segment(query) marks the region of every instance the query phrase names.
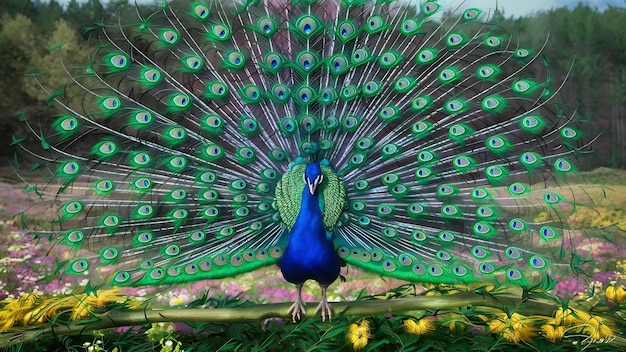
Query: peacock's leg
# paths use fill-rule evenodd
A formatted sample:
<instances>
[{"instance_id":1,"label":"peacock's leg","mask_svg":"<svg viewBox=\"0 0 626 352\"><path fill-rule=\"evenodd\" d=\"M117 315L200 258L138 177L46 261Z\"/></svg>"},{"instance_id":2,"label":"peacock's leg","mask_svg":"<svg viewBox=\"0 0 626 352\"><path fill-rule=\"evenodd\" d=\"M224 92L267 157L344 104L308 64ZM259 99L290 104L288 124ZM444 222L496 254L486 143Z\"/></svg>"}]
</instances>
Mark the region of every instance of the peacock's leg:
<instances>
[{"instance_id":1,"label":"peacock's leg","mask_svg":"<svg viewBox=\"0 0 626 352\"><path fill-rule=\"evenodd\" d=\"M300 320L302 315L306 314L305 309L305 305L301 298L302 284L296 284L297 293L297 297L296 300L290 308L288 312L292 314L292 319L294 323Z\"/></svg>"},{"instance_id":2,"label":"peacock's leg","mask_svg":"<svg viewBox=\"0 0 626 352\"><path fill-rule=\"evenodd\" d=\"M322 322L323 321L325 321L326 317L327 316L330 322L332 319L332 315L333 313L331 308L327 301L326 293L328 285L320 285L322 292L322 297L320 302L316 310L316 314L321 311Z\"/></svg>"}]
</instances>

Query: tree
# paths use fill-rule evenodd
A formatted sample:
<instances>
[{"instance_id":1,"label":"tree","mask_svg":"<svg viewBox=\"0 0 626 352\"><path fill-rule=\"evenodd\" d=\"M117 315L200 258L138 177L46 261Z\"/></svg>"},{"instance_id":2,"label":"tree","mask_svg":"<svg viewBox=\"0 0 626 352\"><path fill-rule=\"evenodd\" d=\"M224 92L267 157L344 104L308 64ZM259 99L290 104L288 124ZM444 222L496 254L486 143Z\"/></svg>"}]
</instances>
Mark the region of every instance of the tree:
<instances>
[{"instance_id":1,"label":"tree","mask_svg":"<svg viewBox=\"0 0 626 352\"><path fill-rule=\"evenodd\" d=\"M607 59L610 65L605 68L610 72L611 82L608 92L609 102L610 137L614 147L610 149L610 160L612 165L623 168L626 167L626 138L623 137L626 132L626 32L626 11L622 8L610 7L602 14L602 36L605 38L603 51L607 53Z\"/></svg>"},{"instance_id":2,"label":"tree","mask_svg":"<svg viewBox=\"0 0 626 352\"><path fill-rule=\"evenodd\" d=\"M49 117L57 113L56 109L44 103L48 96L41 86L53 91L63 87L69 78L65 70L76 68L87 61L89 51L84 42L80 40L75 30L63 20L57 21L52 31L46 34L39 35L34 23L24 15L19 14L12 18L5 16L1 22L0 37L0 58L7 64L0 67L0 90L4 92L0 97L0 138L10 141L13 134L22 134L18 131L26 127L14 117L21 112L28 116L41 118L43 124L49 121ZM7 153L6 147L2 152Z\"/></svg>"}]
</instances>

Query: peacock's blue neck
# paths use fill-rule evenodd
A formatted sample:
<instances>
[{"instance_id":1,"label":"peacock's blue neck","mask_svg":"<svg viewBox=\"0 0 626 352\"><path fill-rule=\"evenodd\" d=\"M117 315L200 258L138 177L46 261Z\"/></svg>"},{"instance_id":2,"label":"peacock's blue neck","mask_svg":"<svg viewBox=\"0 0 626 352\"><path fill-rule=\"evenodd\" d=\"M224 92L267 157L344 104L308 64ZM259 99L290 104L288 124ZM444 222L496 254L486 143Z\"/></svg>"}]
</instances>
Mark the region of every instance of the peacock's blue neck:
<instances>
[{"instance_id":1,"label":"peacock's blue neck","mask_svg":"<svg viewBox=\"0 0 626 352\"><path fill-rule=\"evenodd\" d=\"M296 225L294 225L294 229L296 227L299 221L316 221L320 222L321 227L323 228L323 215L319 205L319 198L318 194L311 194L306 186L303 192L300 210L299 214L296 220Z\"/></svg>"},{"instance_id":2,"label":"peacock's blue neck","mask_svg":"<svg viewBox=\"0 0 626 352\"><path fill-rule=\"evenodd\" d=\"M308 187L304 187L300 210L294 225L289 234L289 241L280 263L281 270L286 280L295 284L299 284L309 279L313 279L322 284L330 284L338 277L340 264L332 242L327 238L323 218L323 214L320 208L318 194L310 194Z\"/></svg>"}]
</instances>

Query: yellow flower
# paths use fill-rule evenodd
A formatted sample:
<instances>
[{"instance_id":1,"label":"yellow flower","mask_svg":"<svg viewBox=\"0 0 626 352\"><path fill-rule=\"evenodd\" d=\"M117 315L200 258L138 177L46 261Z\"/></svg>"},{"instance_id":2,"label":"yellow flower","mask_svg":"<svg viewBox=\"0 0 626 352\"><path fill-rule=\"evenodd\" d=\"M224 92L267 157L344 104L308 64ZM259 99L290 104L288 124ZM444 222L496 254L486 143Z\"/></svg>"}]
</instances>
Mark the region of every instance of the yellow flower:
<instances>
[{"instance_id":1,"label":"yellow flower","mask_svg":"<svg viewBox=\"0 0 626 352\"><path fill-rule=\"evenodd\" d=\"M9 329L15 325L16 320L16 316L12 314L10 313L12 312L1 312L0 315L0 331L5 331Z\"/></svg>"},{"instance_id":2,"label":"yellow flower","mask_svg":"<svg viewBox=\"0 0 626 352\"><path fill-rule=\"evenodd\" d=\"M175 296L171 298L170 297L169 306L173 307L174 306L180 306L184 304L184 300L182 296Z\"/></svg>"},{"instance_id":3,"label":"yellow flower","mask_svg":"<svg viewBox=\"0 0 626 352\"><path fill-rule=\"evenodd\" d=\"M112 303L122 303L126 301L125 296L121 295L118 289L112 289L101 291L96 293L84 294L77 296L80 300L75 306L71 318L73 320L83 319L96 312L96 308L103 308Z\"/></svg>"},{"instance_id":4,"label":"yellow flower","mask_svg":"<svg viewBox=\"0 0 626 352\"><path fill-rule=\"evenodd\" d=\"M614 331L610 328L605 320L598 316L594 316L585 322L583 332L588 335L592 338L596 340L605 339L614 335Z\"/></svg>"},{"instance_id":5,"label":"yellow flower","mask_svg":"<svg viewBox=\"0 0 626 352\"><path fill-rule=\"evenodd\" d=\"M22 319L22 324L26 326L26 325L39 324L43 324L46 320L46 314L43 314L43 308L38 307L30 311L25 313L23 318Z\"/></svg>"},{"instance_id":6,"label":"yellow flower","mask_svg":"<svg viewBox=\"0 0 626 352\"><path fill-rule=\"evenodd\" d=\"M360 350L366 346L368 342L368 339L372 337L370 333L369 324L367 320L363 319L356 323L349 324L348 331L346 336L348 343L352 345L353 349L356 351Z\"/></svg>"},{"instance_id":7,"label":"yellow flower","mask_svg":"<svg viewBox=\"0 0 626 352\"><path fill-rule=\"evenodd\" d=\"M46 305L44 298L41 295L27 293L16 299L7 299L2 302L8 303L0 310L0 331L4 331L14 326L21 324L27 325L33 320L41 320L42 316L38 315L36 319L34 319L34 314L40 314L42 310Z\"/></svg>"},{"instance_id":8,"label":"yellow flower","mask_svg":"<svg viewBox=\"0 0 626 352\"><path fill-rule=\"evenodd\" d=\"M489 332L494 333L499 333L506 339L512 342L517 343L521 341L530 342L536 334L533 321L522 315L514 312L510 317L504 313L496 314L496 318L488 322Z\"/></svg>"},{"instance_id":9,"label":"yellow flower","mask_svg":"<svg viewBox=\"0 0 626 352\"><path fill-rule=\"evenodd\" d=\"M503 330L509 326L509 318L505 313L501 313L496 315L496 318L491 320L487 320L490 334L491 333L499 333Z\"/></svg>"},{"instance_id":10,"label":"yellow flower","mask_svg":"<svg viewBox=\"0 0 626 352\"><path fill-rule=\"evenodd\" d=\"M565 333L567 328L564 326L557 326L553 324L545 324L543 325L542 325L541 329L543 333L546 338L553 342L556 342L562 339Z\"/></svg>"},{"instance_id":11,"label":"yellow flower","mask_svg":"<svg viewBox=\"0 0 626 352\"><path fill-rule=\"evenodd\" d=\"M521 339L520 335L516 332L510 329L506 329L501 334L503 338L514 343L519 343L519 342Z\"/></svg>"},{"instance_id":12,"label":"yellow flower","mask_svg":"<svg viewBox=\"0 0 626 352\"><path fill-rule=\"evenodd\" d=\"M591 315L583 311L571 308L564 309L559 307L555 313L555 319L556 325L559 325L569 327L577 323L585 322L591 318Z\"/></svg>"},{"instance_id":13,"label":"yellow flower","mask_svg":"<svg viewBox=\"0 0 626 352\"><path fill-rule=\"evenodd\" d=\"M409 333L417 335L423 335L435 330L436 327L432 320L427 318L423 318L416 321L413 319L408 319L404 320L403 324L405 328Z\"/></svg>"},{"instance_id":14,"label":"yellow flower","mask_svg":"<svg viewBox=\"0 0 626 352\"><path fill-rule=\"evenodd\" d=\"M623 286L617 287L614 286L616 285L612 285L608 287L607 286L605 294L608 300L620 305L624 304L626 301L626 290Z\"/></svg>"}]
</instances>

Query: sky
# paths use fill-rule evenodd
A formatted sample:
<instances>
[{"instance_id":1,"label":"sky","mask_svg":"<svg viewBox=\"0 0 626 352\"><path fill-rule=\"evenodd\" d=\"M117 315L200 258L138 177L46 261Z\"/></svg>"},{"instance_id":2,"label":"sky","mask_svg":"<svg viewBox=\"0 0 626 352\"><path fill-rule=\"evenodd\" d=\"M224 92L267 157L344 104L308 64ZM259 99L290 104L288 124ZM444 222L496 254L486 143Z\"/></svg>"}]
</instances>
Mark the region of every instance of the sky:
<instances>
[{"instance_id":1,"label":"sky","mask_svg":"<svg viewBox=\"0 0 626 352\"><path fill-rule=\"evenodd\" d=\"M503 10L506 17L512 16L517 17L526 15L530 15L534 12L545 10L546 11L555 8L566 6L572 8L579 3L603 10L610 5L618 7L626 8L626 0L497 0L497 7ZM496 0L467 0L464 2L471 7L475 7L483 9L488 8L495 8Z\"/></svg>"}]
</instances>

